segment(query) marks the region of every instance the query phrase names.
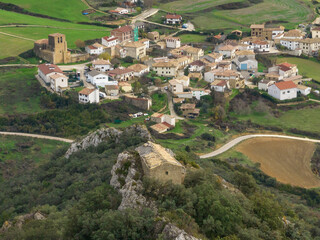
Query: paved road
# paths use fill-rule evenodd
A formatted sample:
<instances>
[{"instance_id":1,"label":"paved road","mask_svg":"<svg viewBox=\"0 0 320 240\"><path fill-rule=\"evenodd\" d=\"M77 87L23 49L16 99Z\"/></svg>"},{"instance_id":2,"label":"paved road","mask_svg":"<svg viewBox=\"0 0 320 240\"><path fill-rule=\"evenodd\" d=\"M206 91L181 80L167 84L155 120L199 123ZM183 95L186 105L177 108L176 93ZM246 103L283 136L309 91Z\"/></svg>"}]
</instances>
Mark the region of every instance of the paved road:
<instances>
[{"instance_id":1,"label":"paved road","mask_svg":"<svg viewBox=\"0 0 320 240\"><path fill-rule=\"evenodd\" d=\"M144 11L140 14L132 18L132 23L135 23L136 21L140 21L144 20L149 17L150 17L155 14L159 11L159 9L153 8L149 9Z\"/></svg>"},{"instance_id":2,"label":"paved road","mask_svg":"<svg viewBox=\"0 0 320 240\"><path fill-rule=\"evenodd\" d=\"M168 102L168 107L170 111L170 115L174 117L178 120L183 120L185 119L177 115L174 109L173 103L172 100L172 94L168 91L166 91Z\"/></svg>"},{"instance_id":3,"label":"paved road","mask_svg":"<svg viewBox=\"0 0 320 240\"><path fill-rule=\"evenodd\" d=\"M17 132L0 132L0 135L8 135L19 136L35 138L45 139L50 140L54 140L64 142L70 143L74 142L74 140L63 138L49 136L36 134L21 133Z\"/></svg>"},{"instance_id":4,"label":"paved road","mask_svg":"<svg viewBox=\"0 0 320 240\"><path fill-rule=\"evenodd\" d=\"M248 135L242 136L232 140L226 144L219 148L219 149L207 154L202 155L199 157L203 159L207 158L214 157L223 153L227 151L241 142L252 138L256 138L260 137L267 138L280 138L298 140L312 142L316 143L320 143L320 140L306 138L290 136L285 135L265 134L255 134L251 135Z\"/></svg>"}]
</instances>

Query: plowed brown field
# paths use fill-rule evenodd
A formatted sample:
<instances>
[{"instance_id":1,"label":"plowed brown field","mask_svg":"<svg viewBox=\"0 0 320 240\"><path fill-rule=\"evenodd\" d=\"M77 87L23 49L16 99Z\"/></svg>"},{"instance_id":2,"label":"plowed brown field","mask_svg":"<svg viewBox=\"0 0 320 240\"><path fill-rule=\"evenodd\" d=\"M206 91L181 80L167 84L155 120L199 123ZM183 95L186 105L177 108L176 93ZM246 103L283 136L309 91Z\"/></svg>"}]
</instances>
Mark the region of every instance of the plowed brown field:
<instances>
[{"instance_id":1,"label":"plowed brown field","mask_svg":"<svg viewBox=\"0 0 320 240\"><path fill-rule=\"evenodd\" d=\"M320 187L320 179L312 173L310 165L310 160L315 150L315 144L313 143L303 141L286 139L266 138L259 139L251 139L239 144L236 148L236 150L246 155L251 161L261 163L261 170L266 173L266 174L275 178L280 182L306 188L311 188Z\"/></svg>"}]
</instances>

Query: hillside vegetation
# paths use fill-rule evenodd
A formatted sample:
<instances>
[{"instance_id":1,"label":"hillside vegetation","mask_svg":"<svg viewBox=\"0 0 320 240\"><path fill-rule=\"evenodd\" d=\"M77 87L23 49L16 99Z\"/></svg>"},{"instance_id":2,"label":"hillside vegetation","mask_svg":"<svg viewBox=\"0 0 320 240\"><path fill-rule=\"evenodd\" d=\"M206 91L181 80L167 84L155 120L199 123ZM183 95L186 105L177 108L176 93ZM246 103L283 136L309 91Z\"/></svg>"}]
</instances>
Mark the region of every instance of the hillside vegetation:
<instances>
[{"instance_id":1,"label":"hillside vegetation","mask_svg":"<svg viewBox=\"0 0 320 240\"><path fill-rule=\"evenodd\" d=\"M242 0L238 1L222 0L212 0L214 1L200 0L195 1L191 0L178 0L174 1L159 1L164 3L159 5L160 8L170 12L176 12L185 16L193 22L198 29L202 30L223 29L248 28L251 23L259 23L271 21L278 22L289 28L292 28L300 23L309 21L313 18L314 12L314 7L311 2L307 1L289 0Z\"/></svg>"}]
</instances>

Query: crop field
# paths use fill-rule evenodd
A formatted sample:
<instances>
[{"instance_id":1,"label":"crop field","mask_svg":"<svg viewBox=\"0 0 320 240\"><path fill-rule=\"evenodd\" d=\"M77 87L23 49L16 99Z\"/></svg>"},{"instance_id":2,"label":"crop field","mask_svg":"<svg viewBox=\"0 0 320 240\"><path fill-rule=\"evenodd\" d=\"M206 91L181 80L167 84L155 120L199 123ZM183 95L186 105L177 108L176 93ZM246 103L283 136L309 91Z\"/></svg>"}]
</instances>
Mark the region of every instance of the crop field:
<instances>
[{"instance_id":1,"label":"crop field","mask_svg":"<svg viewBox=\"0 0 320 240\"><path fill-rule=\"evenodd\" d=\"M237 2L230 0L216 0L212 1L204 0L180 0L171 2L161 5L160 8L170 12L177 12L192 20L198 30L225 29L233 29L237 28L244 29L248 28L251 23L260 23L268 21L277 21L284 25L288 28L292 28L300 23L309 21L314 18L314 12L312 4L308 1L288 0L265 0L259 3L249 3L249 1L243 0ZM232 10L227 4L232 4Z\"/></svg>"},{"instance_id":2,"label":"crop field","mask_svg":"<svg viewBox=\"0 0 320 240\"><path fill-rule=\"evenodd\" d=\"M0 68L0 103L1 101L0 110L0 114L9 114L20 113L24 114L31 113L36 113L41 111L40 104L41 85L37 81L34 76L36 72L35 68L18 69L4 70Z\"/></svg>"},{"instance_id":3,"label":"crop field","mask_svg":"<svg viewBox=\"0 0 320 240\"><path fill-rule=\"evenodd\" d=\"M320 63L312 60L299 58L293 57L279 57L281 58L277 58L277 63L287 62L289 63L296 64L299 70L299 74L306 77L311 78L312 78L316 81L320 82Z\"/></svg>"},{"instance_id":4,"label":"crop field","mask_svg":"<svg viewBox=\"0 0 320 240\"><path fill-rule=\"evenodd\" d=\"M238 145L235 150L247 156L252 161L256 163L260 163L261 170L270 176L275 178L280 182L306 188L313 188L320 187L320 178L313 174L311 170L310 163L311 158L315 150L315 144L297 140L285 139L264 138L262 139L252 139L244 142Z\"/></svg>"}]
</instances>

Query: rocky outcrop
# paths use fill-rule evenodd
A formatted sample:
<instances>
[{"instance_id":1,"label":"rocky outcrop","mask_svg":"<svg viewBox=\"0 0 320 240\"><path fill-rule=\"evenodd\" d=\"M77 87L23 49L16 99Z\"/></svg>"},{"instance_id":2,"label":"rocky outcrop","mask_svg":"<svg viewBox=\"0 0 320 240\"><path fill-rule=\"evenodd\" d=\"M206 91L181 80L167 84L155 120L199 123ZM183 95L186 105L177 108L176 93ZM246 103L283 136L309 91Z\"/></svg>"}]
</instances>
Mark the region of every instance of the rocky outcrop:
<instances>
[{"instance_id":1,"label":"rocky outcrop","mask_svg":"<svg viewBox=\"0 0 320 240\"><path fill-rule=\"evenodd\" d=\"M35 212L23 215L21 215L15 218L13 222L7 221L6 220L0 229L0 232L4 232L8 230L9 228L13 227L17 227L20 229L21 229L23 225L26 221L33 220L43 220L47 218L40 212L38 211Z\"/></svg>"},{"instance_id":2,"label":"rocky outcrop","mask_svg":"<svg viewBox=\"0 0 320 240\"><path fill-rule=\"evenodd\" d=\"M65 155L66 158L69 158L72 154L81 150L85 150L92 146L97 147L100 143L111 140L116 142L117 143L120 139L123 134L133 133L138 136L139 136L147 141L151 140L151 136L147 129L144 125L134 125L122 130L121 130L113 128L104 128L97 130L83 138L82 140L72 143L70 147L67 151Z\"/></svg>"},{"instance_id":3,"label":"rocky outcrop","mask_svg":"<svg viewBox=\"0 0 320 240\"><path fill-rule=\"evenodd\" d=\"M133 153L124 152L124 153L119 154L116 164L113 167L111 172L112 176L110 183L114 188L118 189L122 196L122 201L118 209L121 210L128 208L140 209L147 207L156 210L155 204L147 200L141 193L143 188L141 179L142 171L140 166L139 157Z\"/></svg>"},{"instance_id":4,"label":"rocky outcrop","mask_svg":"<svg viewBox=\"0 0 320 240\"><path fill-rule=\"evenodd\" d=\"M180 229L174 225L170 223L168 223L164 228L162 232L162 235L164 239L171 240L199 240L199 239L194 237L187 233L185 231Z\"/></svg>"},{"instance_id":5,"label":"rocky outcrop","mask_svg":"<svg viewBox=\"0 0 320 240\"><path fill-rule=\"evenodd\" d=\"M124 152L119 154L116 162L111 171L112 177L109 183L120 192L122 196L122 200L118 210L123 210L127 208L131 208L141 210L146 207L151 208L156 214L158 211L155 202L149 200L144 196L142 195L143 189L143 185L141 180L143 173L140 156L138 152ZM159 234L165 239L172 240L200 240L196 238L163 219L158 222L159 228L155 231ZM169 155L174 156L173 151L168 151Z\"/></svg>"}]
</instances>

